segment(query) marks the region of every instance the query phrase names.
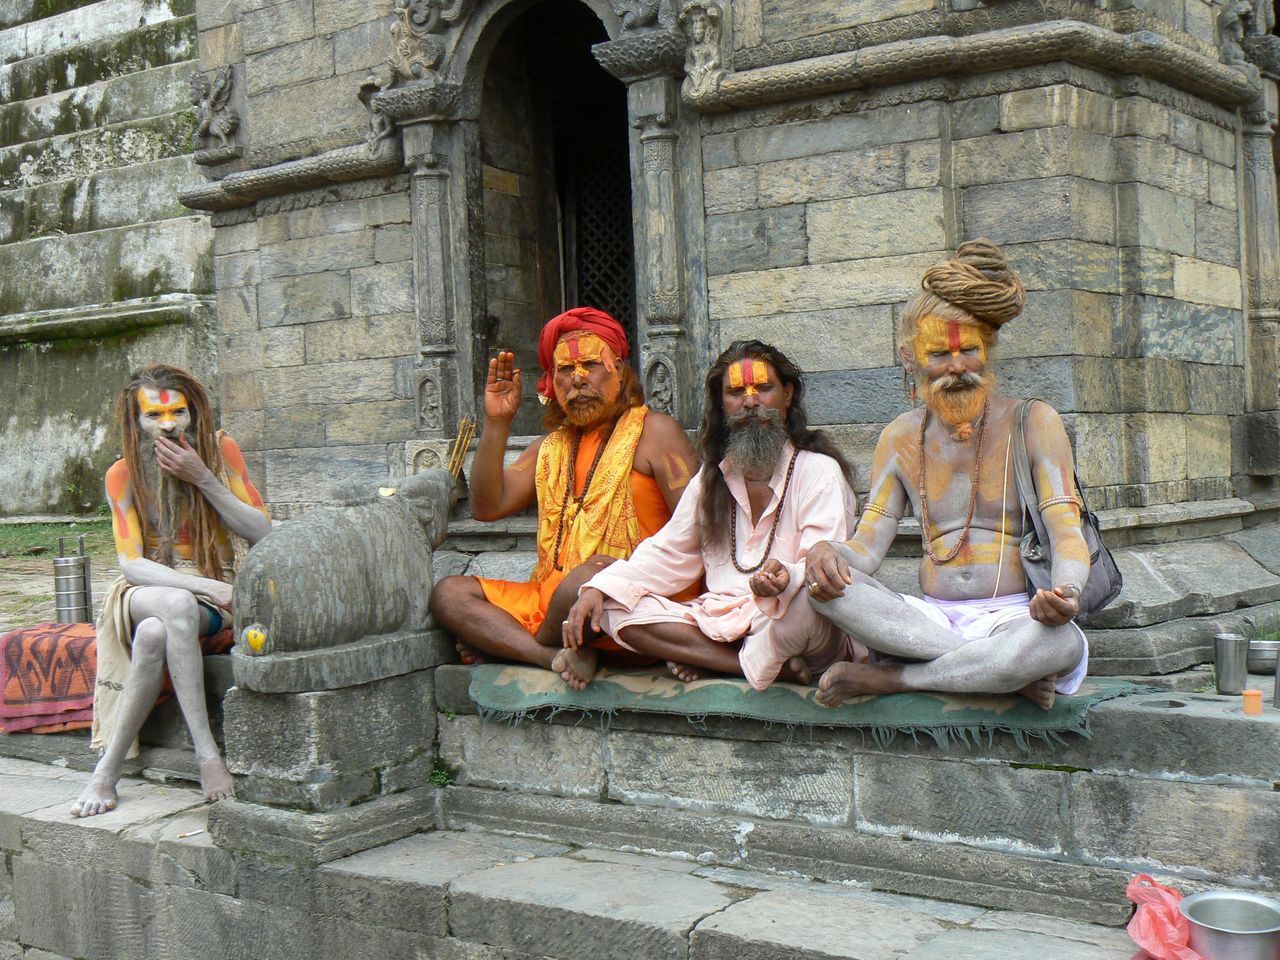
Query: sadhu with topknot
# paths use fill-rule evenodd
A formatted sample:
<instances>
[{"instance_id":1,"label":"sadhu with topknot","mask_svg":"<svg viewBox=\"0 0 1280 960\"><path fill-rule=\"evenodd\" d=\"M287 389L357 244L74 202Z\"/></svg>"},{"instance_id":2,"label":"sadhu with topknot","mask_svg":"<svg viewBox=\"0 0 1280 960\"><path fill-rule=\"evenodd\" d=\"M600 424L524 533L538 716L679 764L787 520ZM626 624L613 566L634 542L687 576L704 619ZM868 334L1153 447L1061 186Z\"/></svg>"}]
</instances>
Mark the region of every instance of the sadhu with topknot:
<instances>
[{"instance_id":1,"label":"sadhu with topknot","mask_svg":"<svg viewBox=\"0 0 1280 960\"><path fill-rule=\"evenodd\" d=\"M250 479L241 450L231 437L217 430L206 388L191 372L171 365L155 364L136 371L122 390L115 405L123 455L106 473L105 482L121 574L103 599L97 627L97 665L91 746L103 752L90 780L72 808L74 816L93 816L114 808L124 759L137 754L137 735L158 696L167 669L192 738L206 800L214 801L234 796L233 782L210 730L205 700L202 656L231 647L233 535L252 545L271 531L270 517Z\"/></svg>"},{"instance_id":2,"label":"sadhu with topknot","mask_svg":"<svg viewBox=\"0 0 1280 960\"><path fill-rule=\"evenodd\" d=\"M1090 553L1081 531L1081 501L1075 485L1072 449L1058 413L1041 400L1027 408L1026 445L1040 510L1051 541L1053 589L1028 592L1018 546L1025 529L1016 484L1009 481L1013 426L1024 402L997 393L990 359L1001 327L1019 317L1026 301L1023 282L995 243L980 238L960 246L954 257L931 266L901 316L899 351L914 408L885 427L875 451L869 497L852 540L819 544L809 552L806 585L816 609L856 640L884 656L879 663L837 663L821 678L819 700L834 705L854 695L909 690L1023 694L1047 709L1057 693L1073 694L1084 678L1088 660L1088 641L1074 621L1090 566ZM918 575L923 598L899 595L874 579L909 502L921 523L924 547Z\"/></svg>"}]
</instances>

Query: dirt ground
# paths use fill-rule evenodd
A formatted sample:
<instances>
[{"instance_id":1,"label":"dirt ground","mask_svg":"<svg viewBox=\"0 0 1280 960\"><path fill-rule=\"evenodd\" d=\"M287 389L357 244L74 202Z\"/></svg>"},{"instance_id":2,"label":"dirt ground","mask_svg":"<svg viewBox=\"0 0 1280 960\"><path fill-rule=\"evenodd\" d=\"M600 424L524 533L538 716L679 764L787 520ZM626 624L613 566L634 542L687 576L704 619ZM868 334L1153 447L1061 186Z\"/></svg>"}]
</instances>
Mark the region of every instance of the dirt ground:
<instances>
[{"instance_id":1,"label":"dirt ground","mask_svg":"<svg viewBox=\"0 0 1280 960\"><path fill-rule=\"evenodd\" d=\"M0 525L0 634L17 627L56 619L54 596L54 559L58 553L58 536L68 536L68 552L74 550L75 536L86 534L86 551L90 557L90 570L95 612L109 585L118 574L109 524L106 520L67 524L40 524Z\"/></svg>"}]
</instances>

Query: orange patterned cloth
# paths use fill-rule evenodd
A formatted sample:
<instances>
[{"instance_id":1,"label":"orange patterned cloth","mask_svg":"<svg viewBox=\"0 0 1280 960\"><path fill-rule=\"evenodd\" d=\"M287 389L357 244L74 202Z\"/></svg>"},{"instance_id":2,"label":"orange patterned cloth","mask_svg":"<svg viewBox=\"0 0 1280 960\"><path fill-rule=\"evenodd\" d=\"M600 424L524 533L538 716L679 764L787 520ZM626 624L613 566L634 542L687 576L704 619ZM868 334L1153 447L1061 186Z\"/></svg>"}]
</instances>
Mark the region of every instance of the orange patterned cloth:
<instances>
[{"instance_id":1,"label":"orange patterned cloth","mask_svg":"<svg viewBox=\"0 0 1280 960\"><path fill-rule=\"evenodd\" d=\"M573 431L564 426L547 437L539 451L535 477L539 509L538 562L529 583L477 578L487 600L515 617L531 633L536 633L542 623L554 591L568 572L597 553L622 558L629 557L637 544L660 529L671 516L656 479L633 470L634 456L648 411L646 406L631 407L618 421L603 452L580 510L571 496L560 549L561 569L556 570L553 555L568 480ZM603 439L603 429L581 438L574 469L575 496L581 495L593 459Z\"/></svg>"}]
</instances>

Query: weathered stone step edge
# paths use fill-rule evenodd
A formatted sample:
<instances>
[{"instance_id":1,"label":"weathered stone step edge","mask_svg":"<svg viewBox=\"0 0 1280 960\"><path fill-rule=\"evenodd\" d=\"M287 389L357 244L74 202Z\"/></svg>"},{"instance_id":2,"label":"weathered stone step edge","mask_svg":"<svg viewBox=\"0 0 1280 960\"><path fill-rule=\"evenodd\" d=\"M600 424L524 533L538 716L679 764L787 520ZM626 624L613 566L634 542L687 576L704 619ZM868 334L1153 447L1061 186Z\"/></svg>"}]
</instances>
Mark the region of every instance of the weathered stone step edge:
<instances>
[{"instance_id":1,"label":"weathered stone step edge","mask_svg":"<svg viewBox=\"0 0 1280 960\"><path fill-rule=\"evenodd\" d=\"M0 66L0 98L8 102L18 102L64 91L81 85L129 75L142 62L153 68L171 64L188 63L196 57L196 19L193 14L136 28L117 35ZM134 47L134 56L119 56L119 50Z\"/></svg>"},{"instance_id":2,"label":"weathered stone step edge","mask_svg":"<svg viewBox=\"0 0 1280 960\"><path fill-rule=\"evenodd\" d=\"M953 845L873 836L832 828L821 829L736 817L716 817L681 810L631 807L590 801L454 786L442 791L443 829L471 828L581 846L598 846L625 851L690 856L702 862L792 873L828 881L866 883L878 890L1004 909L1021 910L1110 925L1126 923L1132 909L1123 892L1131 874L1116 869L1069 864Z\"/></svg>"},{"instance_id":3,"label":"weathered stone step edge","mask_svg":"<svg viewBox=\"0 0 1280 960\"><path fill-rule=\"evenodd\" d=\"M100 0L89 9L79 8L0 30L0 50L5 50L5 64L11 64L32 58L56 53L87 44L111 39L134 26L145 26L195 14L193 0Z\"/></svg>"},{"instance_id":4,"label":"weathered stone step edge","mask_svg":"<svg viewBox=\"0 0 1280 960\"><path fill-rule=\"evenodd\" d=\"M1235 632L1250 635L1257 625L1280 618L1280 601L1272 601L1211 615L1186 617L1142 627L1114 629L1085 628L1090 644L1090 673L1101 676L1118 676L1172 673L1212 661L1212 638L1218 632Z\"/></svg>"}]
</instances>

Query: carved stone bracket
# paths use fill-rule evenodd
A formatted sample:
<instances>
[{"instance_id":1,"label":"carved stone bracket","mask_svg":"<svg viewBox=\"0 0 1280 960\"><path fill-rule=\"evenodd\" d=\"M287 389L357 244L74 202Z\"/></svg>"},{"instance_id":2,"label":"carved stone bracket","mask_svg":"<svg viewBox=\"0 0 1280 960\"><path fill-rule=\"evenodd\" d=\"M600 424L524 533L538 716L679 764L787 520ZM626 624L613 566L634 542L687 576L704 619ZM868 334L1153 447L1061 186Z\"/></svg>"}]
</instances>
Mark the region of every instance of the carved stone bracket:
<instances>
[{"instance_id":1,"label":"carved stone bracket","mask_svg":"<svg viewBox=\"0 0 1280 960\"><path fill-rule=\"evenodd\" d=\"M705 26L688 27L691 43L684 94L686 101L700 111L729 110L873 86L898 84L925 77L993 71L1063 61L1112 73L1130 73L1150 77L1220 105L1236 107L1254 100L1260 91L1257 70L1224 64L1164 36L1148 31L1122 35L1094 24L1073 20L1056 20L959 37L933 36L891 42L807 60L743 71L725 71L713 60L710 39L712 28L709 18Z\"/></svg>"},{"instance_id":2,"label":"carved stone bracket","mask_svg":"<svg viewBox=\"0 0 1280 960\"><path fill-rule=\"evenodd\" d=\"M230 141L240 127L240 115L230 105L235 75L231 66L227 65L213 72L212 77L197 73L192 76L190 82L190 101L196 109L196 125L191 135L195 162L202 165L211 165L225 162L241 155L243 147Z\"/></svg>"},{"instance_id":3,"label":"carved stone bracket","mask_svg":"<svg viewBox=\"0 0 1280 960\"><path fill-rule=\"evenodd\" d=\"M1265 35L1249 36L1244 38L1243 45L1245 57L1265 74L1275 77L1280 77L1280 37L1270 34Z\"/></svg>"},{"instance_id":4,"label":"carved stone bracket","mask_svg":"<svg viewBox=\"0 0 1280 960\"><path fill-rule=\"evenodd\" d=\"M657 76L678 76L684 67L686 38L680 32L660 29L641 34L625 35L619 39L597 44L592 47L592 53L604 69L625 83Z\"/></svg>"},{"instance_id":5,"label":"carved stone bracket","mask_svg":"<svg viewBox=\"0 0 1280 960\"><path fill-rule=\"evenodd\" d=\"M383 90L374 94L371 101L372 107L393 121L400 123L413 120L439 121L455 117L461 102L461 86L431 77L421 81Z\"/></svg>"},{"instance_id":6,"label":"carved stone bracket","mask_svg":"<svg viewBox=\"0 0 1280 960\"><path fill-rule=\"evenodd\" d=\"M661 4L660 0L611 0L610 7L620 17L624 31L634 31L653 26L657 24Z\"/></svg>"},{"instance_id":7,"label":"carved stone bracket","mask_svg":"<svg viewBox=\"0 0 1280 960\"><path fill-rule=\"evenodd\" d=\"M475 0L395 0L396 21L391 28L394 49L391 64L397 76L403 79L422 79L440 67L445 55L447 44L443 32L467 15Z\"/></svg>"}]
</instances>

